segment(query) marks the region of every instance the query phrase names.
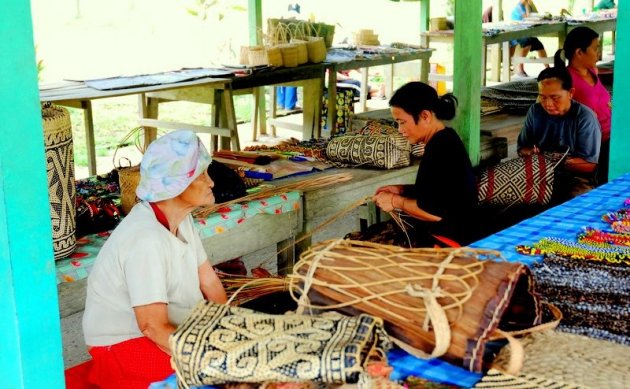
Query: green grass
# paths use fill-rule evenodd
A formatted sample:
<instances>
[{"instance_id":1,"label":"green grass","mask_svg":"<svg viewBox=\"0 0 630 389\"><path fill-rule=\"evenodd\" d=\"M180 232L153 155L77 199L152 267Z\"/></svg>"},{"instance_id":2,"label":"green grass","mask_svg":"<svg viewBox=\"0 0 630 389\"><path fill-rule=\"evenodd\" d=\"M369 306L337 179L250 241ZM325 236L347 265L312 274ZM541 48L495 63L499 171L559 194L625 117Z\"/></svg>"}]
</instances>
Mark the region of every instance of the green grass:
<instances>
[{"instance_id":1,"label":"green grass","mask_svg":"<svg viewBox=\"0 0 630 389\"><path fill-rule=\"evenodd\" d=\"M97 157L113 157L119 144L131 130L137 127L138 109L136 96L126 96L92 101L93 112L94 132ZM161 103L159 115L160 119L203 125L211 125L210 110L210 105L184 102ZM87 154L83 110L69 108L72 123L75 165L79 167L87 167ZM252 101L251 96L236 96L234 100L237 121L242 122L250 120L252 111ZM134 144L127 141L127 145Z\"/></svg>"}]
</instances>

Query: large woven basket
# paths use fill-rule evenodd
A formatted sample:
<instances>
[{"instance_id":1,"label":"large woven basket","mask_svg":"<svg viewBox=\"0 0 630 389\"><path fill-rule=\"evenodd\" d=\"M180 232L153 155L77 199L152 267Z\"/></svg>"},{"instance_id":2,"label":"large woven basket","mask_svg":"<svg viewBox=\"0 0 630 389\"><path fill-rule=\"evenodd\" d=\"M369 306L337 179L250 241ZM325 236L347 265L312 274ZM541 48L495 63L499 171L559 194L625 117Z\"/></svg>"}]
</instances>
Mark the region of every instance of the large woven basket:
<instances>
[{"instance_id":1,"label":"large woven basket","mask_svg":"<svg viewBox=\"0 0 630 389\"><path fill-rule=\"evenodd\" d=\"M48 102L42 104L42 123L44 135L49 194L53 246L55 259L63 259L73 252L76 246L76 214L75 197L76 193L74 170L72 131L70 117L68 110Z\"/></svg>"},{"instance_id":2,"label":"large woven basket","mask_svg":"<svg viewBox=\"0 0 630 389\"><path fill-rule=\"evenodd\" d=\"M383 318L388 333L406 350L425 357L440 357L473 371L481 372L486 343L511 331L525 330L542 323L545 311L535 290L531 272L525 265L491 260L498 259L497 252L464 248L460 249L410 249L367 242L339 239L317 243L302 254L290 277L290 290L293 296L300 295L298 312L302 309L334 309L347 314L367 313ZM561 316L555 307L550 307L557 319L544 325L553 328Z\"/></svg>"}]
</instances>

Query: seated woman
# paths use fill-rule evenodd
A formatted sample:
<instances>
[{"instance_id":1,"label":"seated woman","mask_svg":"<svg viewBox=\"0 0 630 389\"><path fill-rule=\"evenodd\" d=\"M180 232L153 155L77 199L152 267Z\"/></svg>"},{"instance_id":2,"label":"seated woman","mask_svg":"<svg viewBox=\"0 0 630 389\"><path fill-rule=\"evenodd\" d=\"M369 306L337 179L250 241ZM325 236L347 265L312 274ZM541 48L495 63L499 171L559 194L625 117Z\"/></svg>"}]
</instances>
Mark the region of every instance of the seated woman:
<instances>
[{"instance_id":1,"label":"seated woman","mask_svg":"<svg viewBox=\"0 0 630 389\"><path fill-rule=\"evenodd\" d=\"M510 55L513 56L526 57L531 50L537 52L539 58L547 58L547 53L542 43L537 37L527 37L510 41ZM529 16L531 12L537 12L536 8L532 0L519 0L512 12L511 19L517 21L522 21L524 18ZM523 77L529 77L525 71L523 63L521 61L515 69L515 75ZM549 67L549 65L545 63L545 67Z\"/></svg>"},{"instance_id":2,"label":"seated woman","mask_svg":"<svg viewBox=\"0 0 630 389\"><path fill-rule=\"evenodd\" d=\"M212 191L214 184L207 172L210 156L196 135L190 131L174 131L152 142L143 157L140 170L141 178L136 193L141 202L137 204L113 232L100 251L88 280L86 307L83 319L83 332L94 363L88 379L100 388L147 388L150 383L164 379L173 372L170 363L168 337L198 302L204 298L219 303L226 303L226 294L220 281L207 259L201 240L194 228L191 211L200 206L214 204L214 197Z\"/></svg>"},{"instance_id":3,"label":"seated woman","mask_svg":"<svg viewBox=\"0 0 630 389\"><path fill-rule=\"evenodd\" d=\"M567 153L562 165L556 169L552 203L557 204L593 189L599 156L601 137L600 126L592 110L580 103L572 99L574 91L570 74L564 66L554 67L542 70L537 79L539 92L537 102L530 107L517 140L517 151L519 155L524 156L546 152Z\"/></svg>"},{"instance_id":4,"label":"seated woman","mask_svg":"<svg viewBox=\"0 0 630 389\"><path fill-rule=\"evenodd\" d=\"M568 33L562 50L557 51L554 58L555 67L566 67L561 55L563 49L568 64L567 68L571 76L574 90L573 99L585 105L593 110L601 127L601 145L597 169L597 182L600 186L608 181L611 123L611 95L599 79L596 65L601 50L598 33L587 27L581 26L575 28Z\"/></svg>"},{"instance_id":5,"label":"seated woman","mask_svg":"<svg viewBox=\"0 0 630 389\"><path fill-rule=\"evenodd\" d=\"M477 191L476 182L472 166L464 145L455 130L446 126L443 121L453 119L456 111L457 99L451 93L438 98L437 92L429 85L419 82L409 82L396 91L389 102L392 114L399 127L399 132L413 144L421 142L425 143L425 152L418 170L415 185L389 185L378 188L373 198L376 205L385 212L399 211L410 226L405 233L396 233L396 238L386 242L405 246L409 245L407 237L412 247L432 247L440 243L438 237L444 237L463 245L471 243L477 230L476 210L477 202Z\"/></svg>"}]
</instances>

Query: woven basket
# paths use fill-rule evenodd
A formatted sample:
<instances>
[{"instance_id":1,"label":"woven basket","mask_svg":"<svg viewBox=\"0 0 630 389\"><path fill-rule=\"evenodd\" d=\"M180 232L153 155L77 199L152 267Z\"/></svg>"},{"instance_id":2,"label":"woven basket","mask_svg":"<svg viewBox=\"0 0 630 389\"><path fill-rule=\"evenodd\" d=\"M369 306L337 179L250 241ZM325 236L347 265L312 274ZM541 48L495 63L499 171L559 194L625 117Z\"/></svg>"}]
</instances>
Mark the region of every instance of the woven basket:
<instances>
[{"instance_id":1,"label":"woven basket","mask_svg":"<svg viewBox=\"0 0 630 389\"><path fill-rule=\"evenodd\" d=\"M323 23L312 23L312 27L315 32L314 36L322 37L324 40L326 48L330 48L332 46L335 30L335 25L331 25Z\"/></svg>"},{"instance_id":2,"label":"woven basket","mask_svg":"<svg viewBox=\"0 0 630 389\"><path fill-rule=\"evenodd\" d=\"M119 183L121 199L121 210L124 215L127 215L139 200L136 195L136 189L140 180L140 165L132 166L129 158L123 157L116 161L117 151L131 139L133 139L136 146L141 152L144 152L140 145L140 134L144 127L138 127L131 130L119 143L113 155L114 166L115 166L119 176ZM126 161L128 166L122 166L123 161Z\"/></svg>"},{"instance_id":3,"label":"woven basket","mask_svg":"<svg viewBox=\"0 0 630 389\"><path fill-rule=\"evenodd\" d=\"M378 38L378 34L376 34L370 29L362 29L354 34L354 41L356 45L363 45L376 46L381 45Z\"/></svg>"},{"instance_id":4,"label":"woven basket","mask_svg":"<svg viewBox=\"0 0 630 389\"><path fill-rule=\"evenodd\" d=\"M242 46L240 47L239 64L244 65L249 65L249 46Z\"/></svg>"},{"instance_id":5,"label":"woven basket","mask_svg":"<svg viewBox=\"0 0 630 389\"><path fill-rule=\"evenodd\" d=\"M251 46L248 50L248 65L253 66L264 65L268 64L268 60L266 52L264 46Z\"/></svg>"},{"instance_id":6,"label":"woven basket","mask_svg":"<svg viewBox=\"0 0 630 389\"><path fill-rule=\"evenodd\" d=\"M410 249L367 242L339 239L320 242L302 253L289 278L291 295L298 301L298 313L305 309L333 309L346 314L367 313L384 319L388 333L399 346L416 355L439 357L477 372L482 370L485 345L488 341L509 335L507 331L533 331L556 326L562 314L554 307L547 306L554 314L554 320L547 317L539 296L534 289L534 280L528 267L522 264L501 261L497 252L464 248L458 249Z\"/></svg>"},{"instance_id":7,"label":"woven basket","mask_svg":"<svg viewBox=\"0 0 630 389\"><path fill-rule=\"evenodd\" d=\"M283 66L288 67L298 67L298 47L294 44L284 44L279 46L281 51Z\"/></svg>"},{"instance_id":8,"label":"woven basket","mask_svg":"<svg viewBox=\"0 0 630 389\"><path fill-rule=\"evenodd\" d=\"M619 388L626 387L630 381L630 370L628 365L630 358L630 347L610 342L573 334L556 331L546 331L528 335L521 340L524 348L525 359L523 364L522 373L538 378L573 385L568 387L593 388ZM495 360L493 365L502 370L507 366L511 347L504 347Z\"/></svg>"},{"instance_id":9,"label":"woven basket","mask_svg":"<svg viewBox=\"0 0 630 389\"><path fill-rule=\"evenodd\" d=\"M432 31L447 30L448 28L447 21L446 17L438 17L436 18L431 18L430 21L430 30Z\"/></svg>"},{"instance_id":10,"label":"woven basket","mask_svg":"<svg viewBox=\"0 0 630 389\"><path fill-rule=\"evenodd\" d=\"M131 166L129 167L118 167L117 169L119 177L119 183L121 195L121 203L122 211L125 215L129 213L135 204L139 201L135 192L140 180L140 166Z\"/></svg>"},{"instance_id":11,"label":"woven basket","mask_svg":"<svg viewBox=\"0 0 630 389\"><path fill-rule=\"evenodd\" d=\"M292 39L290 43L296 45L297 51L297 59L298 65L304 64L308 62L308 54L307 41L296 39Z\"/></svg>"},{"instance_id":12,"label":"woven basket","mask_svg":"<svg viewBox=\"0 0 630 389\"><path fill-rule=\"evenodd\" d=\"M283 60L282 53L280 47L276 46L267 46L266 50L267 62L269 66L275 67L279 67L283 66Z\"/></svg>"},{"instance_id":13,"label":"woven basket","mask_svg":"<svg viewBox=\"0 0 630 389\"><path fill-rule=\"evenodd\" d=\"M72 132L70 117L68 110L48 102L42 104L42 124L44 132L45 149L49 194L53 247L55 259L63 259L73 252L76 246L76 209L75 200L76 190L75 185Z\"/></svg>"},{"instance_id":14,"label":"woven basket","mask_svg":"<svg viewBox=\"0 0 630 389\"><path fill-rule=\"evenodd\" d=\"M326 58L327 51L325 43L323 38L319 37L310 37L307 43L308 58L309 62L314 63L319 63L323 62Z\"/></svg>"}]
</instances>

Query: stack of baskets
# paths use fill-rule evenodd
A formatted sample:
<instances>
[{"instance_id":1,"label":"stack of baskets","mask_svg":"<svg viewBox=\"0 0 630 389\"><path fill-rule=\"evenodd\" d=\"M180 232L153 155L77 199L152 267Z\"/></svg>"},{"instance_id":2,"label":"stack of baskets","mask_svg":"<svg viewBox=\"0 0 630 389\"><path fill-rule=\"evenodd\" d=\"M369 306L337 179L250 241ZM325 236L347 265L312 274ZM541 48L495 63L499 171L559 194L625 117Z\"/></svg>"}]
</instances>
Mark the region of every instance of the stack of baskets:
<instances>
[{"instance_id":1,"label":"stack of baskets","mask_svg":"<svg viewBox=\"0 0 630 389\"><path fill-rule=\"evenodd\" d=\"M313 63L319 63L325 60L327 52L327 47L331 46L334 33L334 26L318 23L311 23L306 21L277 19L269 19L265 46L245 46L241 48L240 59L240 64L249 66L266 65L277 67L283 66L288 67L294 67L308 62Z\"/></svg>"},{"instance_id":2,"label":"stack of baskets","mask_svg":"<svg viewBox=\"0 0 630 389\"><path fill-rule=\"evenodd\" d=\"M377 46L381 44L378 38L378 34L376 34L370 29L362 29L355 33L354 34L354 41L355 45L360 46Z\"/></svg>"}]
</instances>

